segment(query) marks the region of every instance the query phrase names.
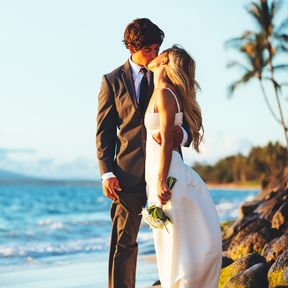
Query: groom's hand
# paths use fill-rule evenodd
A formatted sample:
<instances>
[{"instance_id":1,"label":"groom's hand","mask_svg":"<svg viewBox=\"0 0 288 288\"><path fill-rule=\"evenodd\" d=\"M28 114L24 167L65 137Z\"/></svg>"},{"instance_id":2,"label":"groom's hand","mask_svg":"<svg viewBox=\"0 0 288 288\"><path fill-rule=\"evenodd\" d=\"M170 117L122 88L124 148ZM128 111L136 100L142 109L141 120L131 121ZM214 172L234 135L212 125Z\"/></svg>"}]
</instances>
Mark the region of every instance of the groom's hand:
<instances>
[{"instance_id":1,"label":"groom's hand","mask_svg":"<svg viewBox=\"0 0 288 288\"><path fill-rule=\"evenodd\" d=\"M116 177L112 177L103 181L102 185L103 187L103 194L107 197L113 200L119 200L119 198L118 194L122 189L120 188L118 179Z\"/></svg>"},{"instance_id":2,"label":"groom's hand","mask_svg":"<svg viewBox=\"0 0 288 288\"><path fill-rule=\"evenodd\" d=\"M183 138L183 132L181 127L180 126L176 126L174 127L173 136L173 144L174 148L179 147L181 145ZM162 141L160 132L159 132L152 135L153 139L160 145L161 145Z\"/></svg>"}]
</instances>

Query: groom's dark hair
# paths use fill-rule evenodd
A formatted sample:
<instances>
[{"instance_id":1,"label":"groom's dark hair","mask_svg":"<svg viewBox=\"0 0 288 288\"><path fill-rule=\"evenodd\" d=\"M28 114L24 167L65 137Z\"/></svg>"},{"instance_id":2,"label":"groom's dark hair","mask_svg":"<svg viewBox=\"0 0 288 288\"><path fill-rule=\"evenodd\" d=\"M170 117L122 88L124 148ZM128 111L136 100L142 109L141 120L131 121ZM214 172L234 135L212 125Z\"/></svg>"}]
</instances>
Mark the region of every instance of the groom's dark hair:
<instances>
[{"instance_id":1,"label":"groom's dark hair","mask_svg":"<svg viewBox=\"0 0 288 288\"><path fill-rule=\"evenodd\" d=\"M164 32L155 24L152 22L147 18L139 18L134 20L130 23L127 26L124 33L124 38L123 42L125 43L126 48L132 47L137 51L146 46L148 46L152 44L157 44L161 45L165 36Z\"/></svg>"}]
</instances>

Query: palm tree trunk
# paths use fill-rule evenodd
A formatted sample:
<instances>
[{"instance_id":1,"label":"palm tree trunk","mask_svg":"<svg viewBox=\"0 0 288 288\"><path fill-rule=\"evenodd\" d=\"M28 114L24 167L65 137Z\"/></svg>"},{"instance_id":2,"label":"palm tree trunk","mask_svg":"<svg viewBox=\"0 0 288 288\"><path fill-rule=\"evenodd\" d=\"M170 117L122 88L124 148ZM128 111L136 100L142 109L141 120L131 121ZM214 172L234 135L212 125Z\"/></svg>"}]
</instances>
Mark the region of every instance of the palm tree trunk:
<instances>
[{"instance_id":1,"label":"palm tree trunk","mask_svg":"<svg viewBox=\"0 0 288 288\"><path fill-rule=\"evenodd\" d=\"M274 74L272 63L271 55L269 58L269 64L271 76L271 80L272 80L276 98L279 111L281 124L282 128L283 128L286 141L286 147L288 151L288 136L287 134L288 130L285 124L285 122L284 118L280 101L277 87L275 83Z\"/></svg>"},{"instance_id":2,"label":"palm tree trunk","mask_svg":"<svg viewBox=\"0 0 288 288\"><path fill-rule=\"evenodd\" d=\"M264 97L264 99L267 105L270 112L275 120L281 125L282 125L281 122L282 121L278 119L271 106L268 99L263 83L263 81L259 79L259 81L262 93Z\"/></svg>"}]
</instances>

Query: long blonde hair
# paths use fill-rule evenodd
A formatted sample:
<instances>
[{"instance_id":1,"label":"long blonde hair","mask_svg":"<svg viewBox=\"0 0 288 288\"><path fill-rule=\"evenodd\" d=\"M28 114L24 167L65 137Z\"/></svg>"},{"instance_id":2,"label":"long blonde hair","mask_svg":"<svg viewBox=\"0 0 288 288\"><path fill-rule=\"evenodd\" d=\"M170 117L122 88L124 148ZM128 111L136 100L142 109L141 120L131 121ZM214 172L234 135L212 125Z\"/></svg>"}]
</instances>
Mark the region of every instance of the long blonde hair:
<instances>
[{"instance_id":1,"label":"long blonde hair","mask_svg":"<svg viewBox=\"0 0 288 288\"><path fill-rule=\"evenodd\" d=\"M167 54L169 61L164 72L164 76L165 80L169 82L173 85L176 90L181 102L183 107L184 117L187 123L192 134L192 145L197 152L199 152L199 146L203 139L204 129L202 123L202 117L200 107L196 100L196 90L200 88L198 84L195 79L195 62L191 56L182 48L177 45L173 45L173 47L168 49L163 52Z\"/></svg>"}]
</instances>

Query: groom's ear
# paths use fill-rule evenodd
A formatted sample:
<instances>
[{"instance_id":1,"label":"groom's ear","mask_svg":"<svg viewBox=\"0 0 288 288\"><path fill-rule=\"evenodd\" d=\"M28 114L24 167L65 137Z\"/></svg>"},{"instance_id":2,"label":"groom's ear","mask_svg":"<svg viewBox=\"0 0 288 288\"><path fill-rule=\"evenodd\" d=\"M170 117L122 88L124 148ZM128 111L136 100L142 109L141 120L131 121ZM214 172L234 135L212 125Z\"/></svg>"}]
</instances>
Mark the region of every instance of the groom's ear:
<instances>
[{"instance_id":1,"label":"groom's ear","mask_svg":"<svg viewBox=\"0 0 288 288\"><path fill-rule=\"evenodd\" d=\"M137 52L135 48L133 48L135 47L130 44L128 44L128 48L131 54L133 54Z\"/></svg>"}]
</instances>

